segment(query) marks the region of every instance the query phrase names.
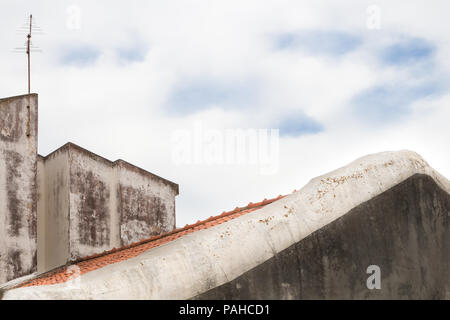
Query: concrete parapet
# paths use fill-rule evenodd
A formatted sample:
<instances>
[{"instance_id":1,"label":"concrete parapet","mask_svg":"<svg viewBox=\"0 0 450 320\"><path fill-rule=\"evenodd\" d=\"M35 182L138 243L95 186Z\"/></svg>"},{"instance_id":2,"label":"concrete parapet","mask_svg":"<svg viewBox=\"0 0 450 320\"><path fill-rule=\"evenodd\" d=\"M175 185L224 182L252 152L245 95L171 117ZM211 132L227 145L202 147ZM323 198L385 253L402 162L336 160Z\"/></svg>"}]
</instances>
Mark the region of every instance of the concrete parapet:
<instances>
[{"instance_id":1,"label":"concrete parapet","mask_svg":"<svg viewBox=\"0 0 450 320\"><path fill-rule=\"evenodd\" d=\"M37 214L36 184L37 134L38 100L37 94L32 94L0 99L0 284L16 278L30 274L36 271L37 260L36 246L36 226Z\"/></svg>"},{"instance_id":2,"label":"concrete parapet","mask_svg":"<svg viewBox=\"0 0 450 320\"><path fill-rule=\"evenodd\" d=\"M41 252L38 266L39 272L44 272L78 259L135 242L151 236L170 231L175 228L175 197L178 193L178 185L132 165L122 160L112 162L72 143L68 143L46 157L40 159L38 168L39 194L38 210L39 222L39 252Z\"/></svg>"}]
</instances>

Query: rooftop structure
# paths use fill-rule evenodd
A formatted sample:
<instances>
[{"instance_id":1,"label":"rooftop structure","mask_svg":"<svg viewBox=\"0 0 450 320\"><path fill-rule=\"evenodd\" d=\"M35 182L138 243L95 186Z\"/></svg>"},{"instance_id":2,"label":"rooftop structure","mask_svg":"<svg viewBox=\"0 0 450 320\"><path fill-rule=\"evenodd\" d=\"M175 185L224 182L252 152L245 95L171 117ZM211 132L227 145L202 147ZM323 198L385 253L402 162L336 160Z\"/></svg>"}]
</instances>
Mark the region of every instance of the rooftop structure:
<instances>
[{"instance_id":1,"label":"rooftop structure","mask_svg":"<svg viewBox=\"0 0 450 320\"><path fill-rule=\"evenodd\" d=\"M450 241L450 182L433 169L421 156L411 151L383 152L362 157L344 167L315 178L298 191L236 209L175 230L175 198L178 193L178 185L121 160L111 162L70 142L44 158L37 155L37 94L0 99L0 298L9 299L318 299L450 299ZM378 270L381 274L376 288L369 286L369 270Z\"/></svg>"},{"instance_id":2,"label":"rooftop structure","mask_svg":"<svg viewBox=\"0 0 450 320\"><path fill-rule=\"evenodd\" d=\"M37 94L22 96L0 99L0 229L0 285L23 276L40 274L85 257L171 231L175 228L175 198L179 192L178 185L122 160L110 161L70 142L45 157L37 155L37 128L38 98Z\"/></svg>"},{"instance_id":3,"label":"rooftop structure","mask_svg":"<svg viewBox=\"0 0 450 320\"><path fill-rule=\"evenodd\" d=\"M384 298L447 299L450 285L448 275L450 246L449 241L450 182L434 170L416 153L408 151L378 153L361 158L344 167L311 180L307 185L291 194L249 205L171 232L83 259L73 264L17 284L4 293L4 299L312 299L377 299ZM381 270L382 290L371 290L367 285L368 271L373 265Z\"/></svg>"}]
</instances>

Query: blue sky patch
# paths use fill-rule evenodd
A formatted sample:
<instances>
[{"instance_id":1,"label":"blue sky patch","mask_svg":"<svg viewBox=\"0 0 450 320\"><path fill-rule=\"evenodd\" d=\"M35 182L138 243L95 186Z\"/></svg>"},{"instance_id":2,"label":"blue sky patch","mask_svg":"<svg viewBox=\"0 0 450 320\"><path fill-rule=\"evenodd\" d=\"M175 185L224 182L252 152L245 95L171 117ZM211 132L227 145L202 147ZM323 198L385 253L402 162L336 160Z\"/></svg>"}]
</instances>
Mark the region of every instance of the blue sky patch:
<instances>
[{"instance_id":1,"label":"blue sky patch","mask_svg":"<svg viewBox=\"0 0 450 320\"><path fill-rule=\"evenodd\" d=\"M432 57L435 51L435 47L429 42L423 39L419 38L411 38L409 39L403 40L384 49L381 54L381 59L383 63L390 65L400 65L409 64L422 61L427 60Z\"/></svg>"},{"instance_id":2,"label":"blue sky patch","mask_svg":"<svg viewBox=\"0 0 450 320\"><path fill-rule=\"evenodd\" d=\"M313 134L318 133L324 130L323 125L318 122L314 119L306 115L302 111L298 111L287 115L280 121L278 125L280 136L285 137L296 137L307 134Z\"/></svg>"},{"instance_id":3,"label":"blue sky patch","mask_svg":"<svg viewBox=\"0 0 450 320\"><path fill-rule=\"evenodd\" d=\"M362 42L361 38L355 35L349 33L332 31L324 32L326 31L306 31L308 32L292 33L287 33L277 36L276 41L276 48L281 50L292 49L301 49L311 54L316 54L336 56L342 55L356 49Z\"/></svg>"},{"instance_id":4,"label":"blue sky patch","mask_svg":"<svg viewBox=\"0 0 450 320\"><path fill-rule=\"evenodd\" d=\"M117 56L120 62L125 63L141 62L145 61L146 56L148 51L148 47L144 45L138 44L127 47L116 48L116 52Z\"/></svg>"},{"instance_id":5,"label":"blue sky patch","mask_svg":"<svg viewBox=\"0 0 450 320\"><path fill-rule=\"evenodd\" d=\"M90 65L95 63L100 55L100 51L94 47L88 46L80 46L78 47L72 47L65 50L61 56L60 62L66 65L85 66Z\"/></svg>"},{"instance_id":6,"label":"blue sky patch","mask_svg":"<svg viewBox=\"0 0 450 320\"><path fill-rule=\"evenodd\" d=\"M354 97L352 101L352 110L358 118L370 123L379 124L396 121L408 116L410 112L410 105L416 101L441 93L443 88L439 83L433 82L427 82L419 85L404 85L392 86L382 85L373 87L362 92Z\"/></svg>"},{"instance_id":7,"label":"blue sky patch","mask_svg":"<svg viewBox=\"0 0 450 320\"><path fill-rule=\"evenodd\" d=\"M251 81L232 83L205 78L200 80L188 81L184 84L176 85L167 102L167 107L170 112L183 115L207 109L214 106L218 106L226 108L246 108L254 106L258 90L258 85Z\"/></svg>"}]
</instances>

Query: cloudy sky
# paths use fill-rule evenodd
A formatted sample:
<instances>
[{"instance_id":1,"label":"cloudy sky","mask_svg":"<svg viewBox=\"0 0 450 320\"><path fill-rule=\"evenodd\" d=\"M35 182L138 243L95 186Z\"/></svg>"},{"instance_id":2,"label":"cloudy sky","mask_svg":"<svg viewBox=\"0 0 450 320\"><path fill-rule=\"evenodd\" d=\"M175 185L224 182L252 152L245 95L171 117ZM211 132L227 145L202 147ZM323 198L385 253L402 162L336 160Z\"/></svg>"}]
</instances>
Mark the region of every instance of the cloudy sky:
<instances>
[{"instance_id":1,"label":"cloudy sky","mask_svg":"<svg viewBox=\"0 0 450 320\"><path fill-rule=\"evenodd\" d=\"M234 208L301 188L312 178L330 171L366 154L390 150L410 149L419 153L437 170L450 178L450 29L448 1L288 1L284 0L172 1L36 1L0 0L0 98L26 93L26 56L11 51L25 42L25 35L16 32L31 12L45 34L34 37L34 42L43 52L32 55L32 91L39 93L39 153L45 155L69 141L112 160L123 159L180 184L180 195L177 199L177 224L181 226ZM256 161L230 162L210 161L202 152L213 144L219 151L227 133L238 129L261 133L278 128L279 138L269 151L274 170L263 172L259 152ZM174 156L181 148L185 151L203 149L195 162Z\"/></svg>"}]
</instances>

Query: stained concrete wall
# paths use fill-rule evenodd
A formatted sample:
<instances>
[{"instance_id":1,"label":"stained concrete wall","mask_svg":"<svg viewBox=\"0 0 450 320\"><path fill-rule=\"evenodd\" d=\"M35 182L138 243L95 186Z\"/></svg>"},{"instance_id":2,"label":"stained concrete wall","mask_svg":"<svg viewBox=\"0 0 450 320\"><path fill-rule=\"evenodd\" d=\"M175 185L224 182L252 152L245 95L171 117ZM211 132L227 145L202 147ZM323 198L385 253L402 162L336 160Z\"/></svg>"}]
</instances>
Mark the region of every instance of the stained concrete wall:
<instances>
[{"instance_id":1,"label":"stained concrete wall","mask_svg":"<svg viewBox=\"0 0 450 320\"><path fill-rule=\"evenodd\" d=\"M19 277L27 275L36 271L37 259L36 253L37 213L36 175L37 169L37 122L38 98L36 94L0 99L0 284Z\"/></svg>"},{"instance_id":2,"label":"stained concrete wall","mask_svg":"<svg viewBox=\"0 0 450 320\"><path fill-rule=\"evenodd\" d=\"M67 149L69 152L69 168L70 175L69 188L70 206L69 204L70 216L69 220L70 226L69 240L70 242L70 259L75 260L110 249L115 245L113 238L118 236L112 234L111 224L113 217L117 216L116 207L110 205L110 198L115 196L115 174L110 162L96 155L70 144Z\"/></svg>"},{"instance_id":3,"label":"stained concrete wall","mask_svg":"<svg viewBox=\"0 0 450 320\"><path fill-rule=\"evenodd\" d=\"M38 165L39 186L39 230L43 229L39 234L39 272L44 272L78 259L165 232L175 229L175 197L178 193L178 185L145 171L121 160L112 162L71 143L69 143L42 159L42 164Z\"/></svg>"},{"instance_id":4,"label":"stained concrete wall","mask_svg":"<svg viewBox=\"0 0 450 320\"><path fill-rule=\"evenodd\" d=\"M147 237L171 231L176 228L175 213L175 197L178 193L178 187L154 175L121 160L114 163L117 170L118 196L117 202L120 221L120 239L121 245L127 245Z\"/></svg>"},{"instance_id":5,"label":"stained concrete wall","mask_svg":"<svg viewBox=\"0 0 450 320\"><path fill-rule=\"evenodd\" d=\"M433 179L425 175L416 175L380 195L358 206L342 217L310 235L261 264L233 280L199 295L195 299L446 299L450 299L450 224L450 195L439 187ZM369 289L366 284L368 278L367 267L376 264L380 269L380 289Z\"/></svg>"},{"instance_id":6,"label":"stained concrete wall","mask_svg":"<svg viewBox=\"0 0 450 320\"><path fill-rule=\"evenodd\" d=\"M448 218L442 216L449 213L445 206L445 194L450 194L450 182L430 167L418 154L408 151L380 153L363 157L342 168L313 179L300 190L262 208L213 227L197 231L145 252L134 258L128 259L81 275L77 287L63 283L55 285L27 287L5 291L4 299L189 299L233 281L284 252L299 243L309 244L315 249L308 252L307 245L301 250L305 256L304 267L318 268L315 279L319 290L329 284L346 282L338 276L334 281L326 278L332 276L338 252L344 253L340 261L352 272L364 272L367 263L380 264L382 275L390 277L407 296L408 291L422 298L421 286L430 297L442 297L441 272L449 267L445 252L448 247ZM356 214L359 218L341 219L363 205L418 174L427 175L436 185L420 187L420 181L415 181L406 193L395 193L382 201L378 208L367 208ZM402 277L400 264L395 270L389 263L390 258L397 262L411 262L415 266L405 265L408 269ZM318 242L303 241L316 232L336 228L336 232L325 232ZM374 227L364 236L358 228L364 221ZM407 279L417 279L411 290L399 284L407 283ZM304 278L304 287L312 293L314 284ZM358 246L353 245L352 235L365 241ZM394 210L385 210L395 198ZM351 281L345 289L353 292ZM276 274L281 275L284 269L280 266ZM388 292L396 292L396 287L392 285ZM339 230L340 221L348 221ZM343 239L341 248L334 245ZM289 298L287 285L286 294L278 296ZM323 258L318 250L322 250L327 258ZM351 262L354 249L355 265ZM425 252L431 247L430 256ZM266 281L277 281L269 277ZM407 245L403 254L403 244ZM389 232L384 235L384 228ZM420 258L423 253L426 259Z\"/></svg>"}]
</instances>

